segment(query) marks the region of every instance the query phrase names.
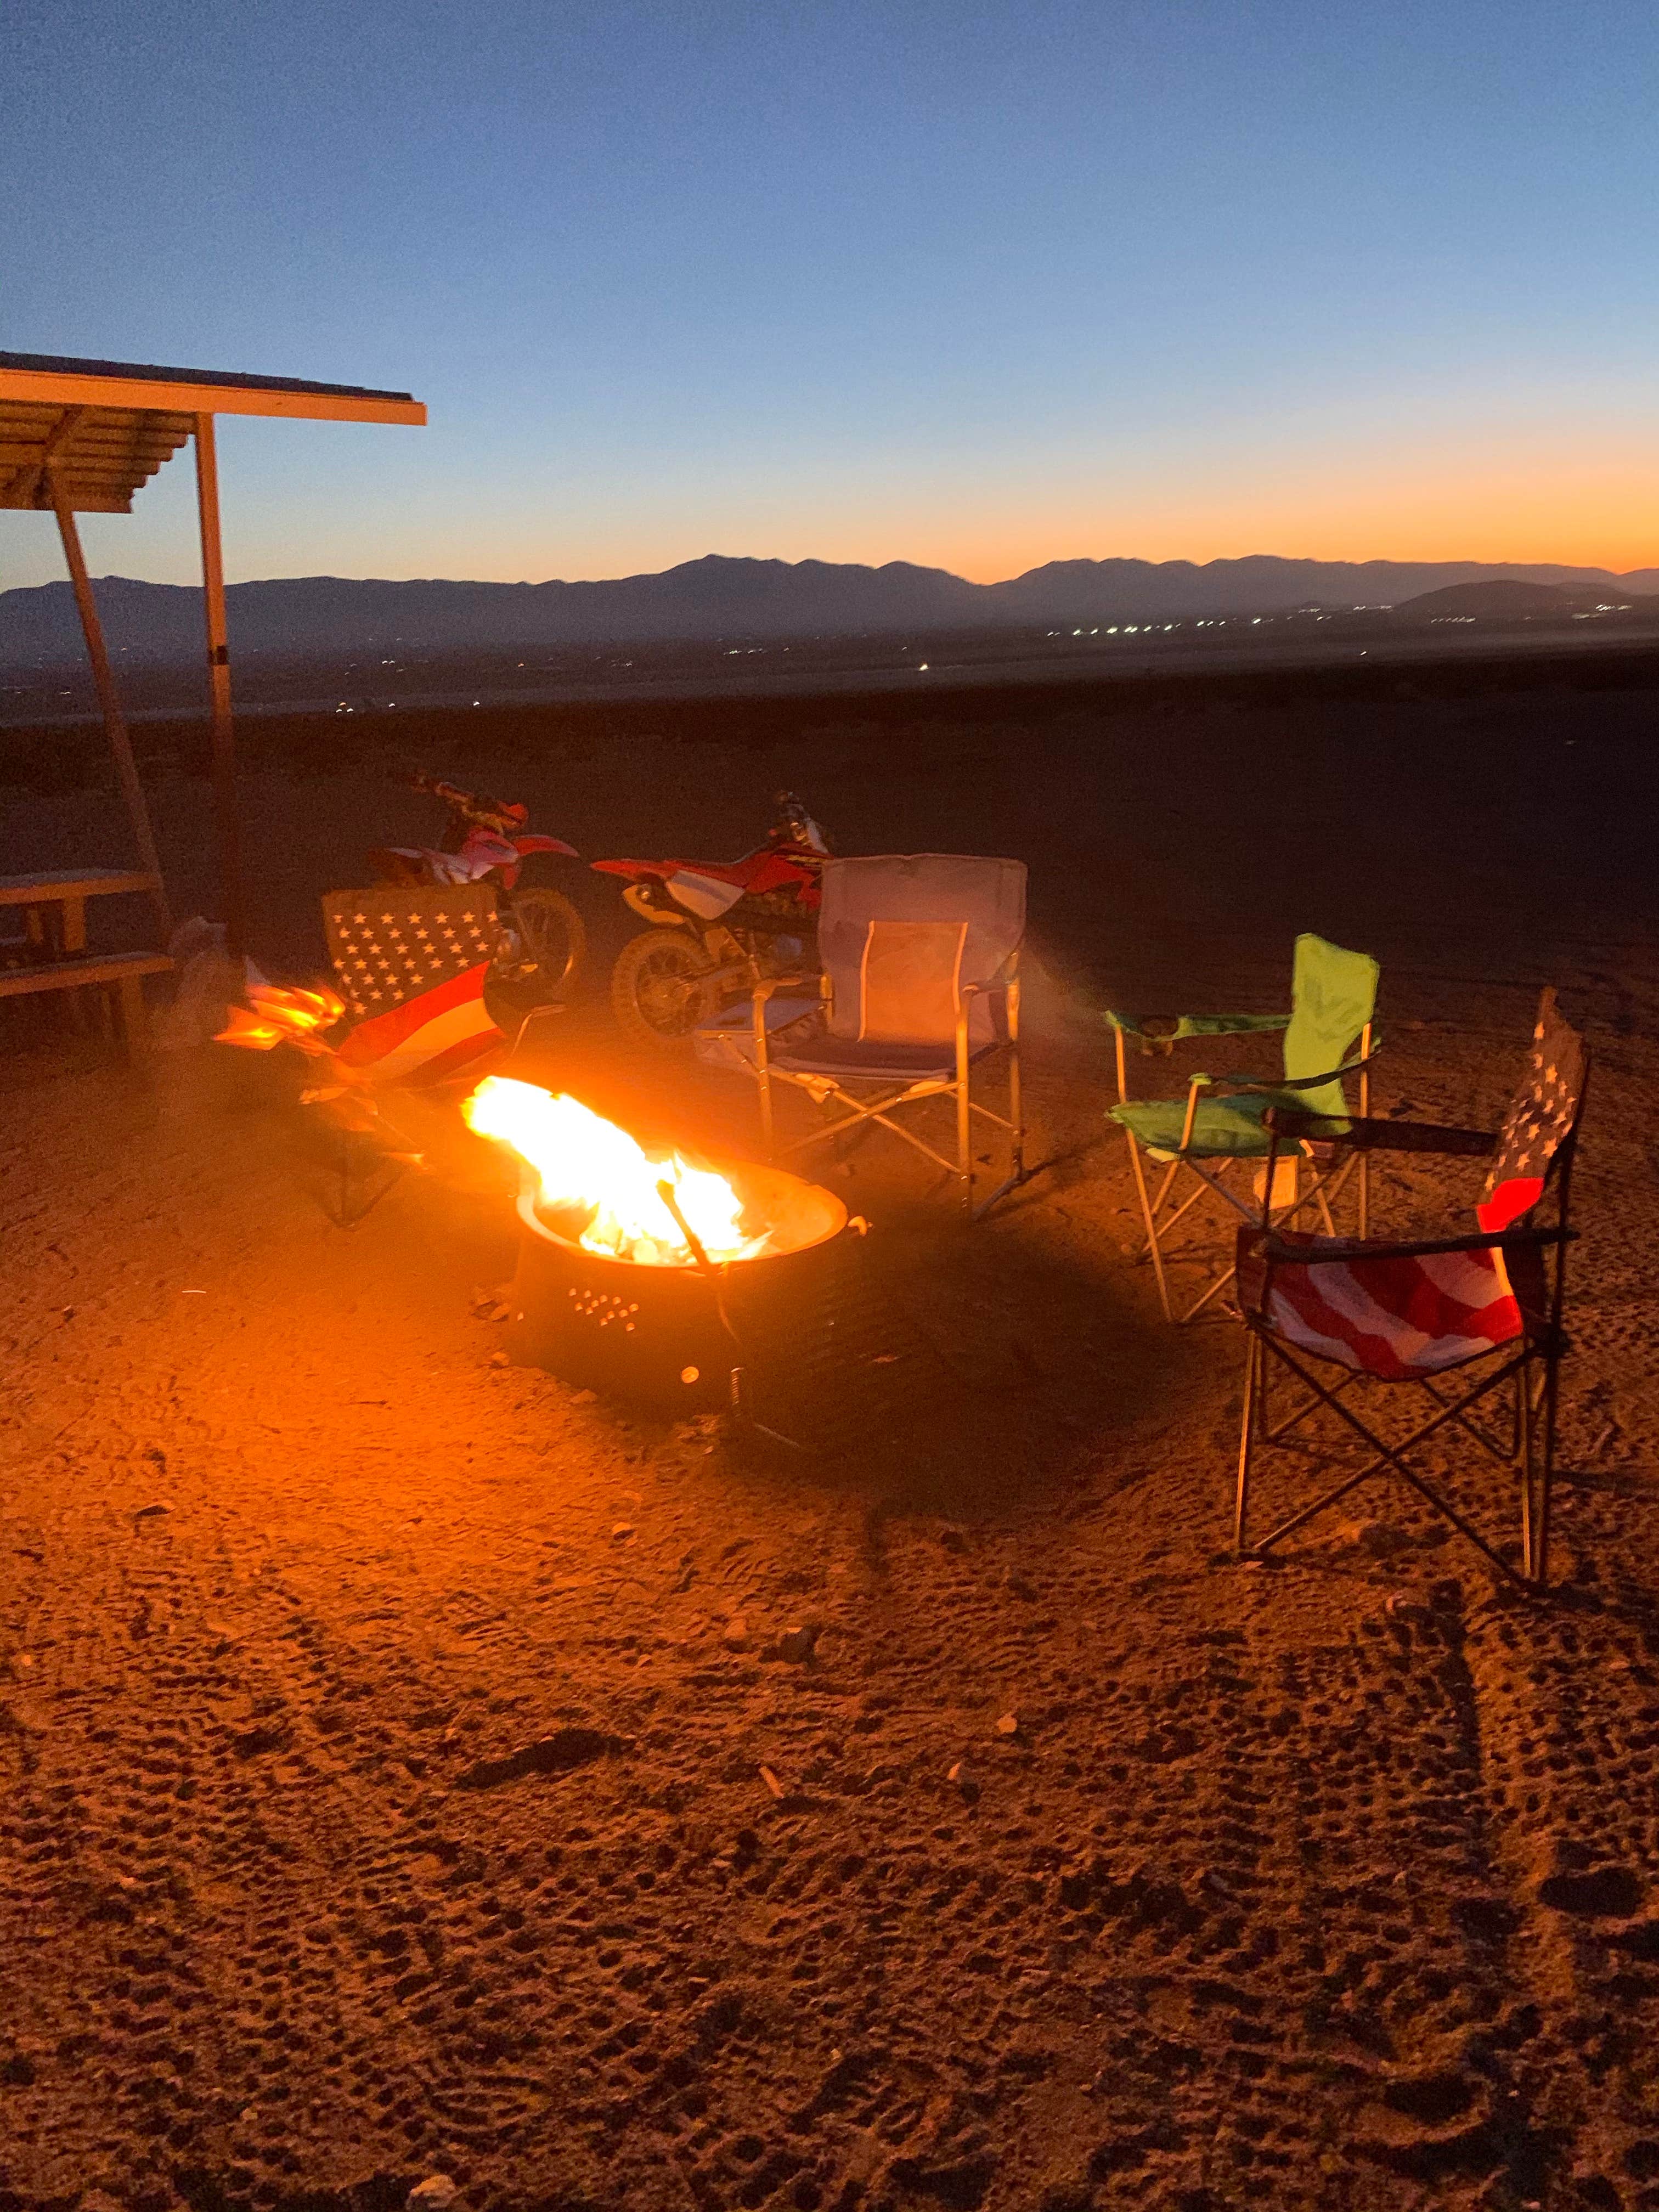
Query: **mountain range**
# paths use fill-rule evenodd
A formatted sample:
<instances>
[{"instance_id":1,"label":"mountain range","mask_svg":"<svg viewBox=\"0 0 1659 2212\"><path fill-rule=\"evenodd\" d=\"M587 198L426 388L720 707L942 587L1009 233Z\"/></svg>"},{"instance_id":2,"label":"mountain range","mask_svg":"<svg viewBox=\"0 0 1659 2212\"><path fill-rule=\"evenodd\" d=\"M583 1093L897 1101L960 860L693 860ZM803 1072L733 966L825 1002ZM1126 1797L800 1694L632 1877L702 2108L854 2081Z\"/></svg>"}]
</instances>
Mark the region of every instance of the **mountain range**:
<instances>
[{"instance_id":1,"label":"mountain range","mask_svg":"<svg viewBox=\"0 0 1659 2212\"><path fill-rule=\"evenodd\" d=\"M607 580L532 584L425 580L401 581L314 577L238 583L226 593L234 651L297 658L343 653L444 653L626 643L898 635L997 627L1091 624L1206 616L1269 615L1302 607L1393 606L1448 587L1505 583L1550 586L1573 600L1601 593L1621 600L1659 592L1659 568L1628 574L1544 564L1331 562L1260 556L1201 563L1117 559L1053 562L1004 581L978 585L945 570L896 562L880 566L707 556L660 572ZM163 665L196 659L203 650L200 589L108 576L97 582L98 602L111 650L130 661ZM68 581L0 591L0 665L39 666L79 662L84 651Z\"/></svg>"}]
</instances>

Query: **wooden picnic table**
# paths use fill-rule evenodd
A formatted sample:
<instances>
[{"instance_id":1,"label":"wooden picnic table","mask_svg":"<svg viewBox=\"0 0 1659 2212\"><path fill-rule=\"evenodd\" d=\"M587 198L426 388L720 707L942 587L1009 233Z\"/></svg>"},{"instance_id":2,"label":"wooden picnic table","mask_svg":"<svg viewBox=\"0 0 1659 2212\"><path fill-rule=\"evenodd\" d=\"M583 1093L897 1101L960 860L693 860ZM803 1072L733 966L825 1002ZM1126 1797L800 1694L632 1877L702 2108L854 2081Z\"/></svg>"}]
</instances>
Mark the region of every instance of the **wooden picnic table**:
<instances>
[{"instance_id":1,"label":"wooden picnic table","mask_svg":"<svg viewBox=\"0 0 1659 2212\"><path fill-rule=\"evenodd\" d=\"M86 949L85 909L87 899L99 896L155 892L160 879L146 872L92 869L47 871L16 876L0 876L0 907L23 907L29 943L48 957L79 954Z\"/></svg>"},{"instance_id":2,"label":"wooden picnic table","mask_svg":"<svg viewBox=\"0 0 1659 2212\"><path fill-rule=\"evenodd\" d=\"M11 968L0 963L0 999L92 987L107 991L114 1002L119 1036L130 1058L142 1056L147 1041L143 977L169 970L173 963L163 952L87 953L85 903L92 896L158 892L159 878L147 871L91 870L47 871L0 878L0 906L23 908L31 963Z\"/></svg>"}]
</instances>

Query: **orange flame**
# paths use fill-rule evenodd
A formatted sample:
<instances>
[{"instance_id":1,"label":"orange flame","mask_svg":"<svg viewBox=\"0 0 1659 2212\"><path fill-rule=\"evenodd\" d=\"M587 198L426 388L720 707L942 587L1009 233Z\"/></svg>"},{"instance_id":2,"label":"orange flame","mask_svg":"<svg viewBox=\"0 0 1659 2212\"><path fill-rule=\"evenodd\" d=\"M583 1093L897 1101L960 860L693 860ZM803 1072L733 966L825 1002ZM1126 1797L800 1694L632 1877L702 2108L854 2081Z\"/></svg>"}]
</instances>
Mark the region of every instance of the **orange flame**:
<instances>
[{"instance_id":1,"label":"orange flame","mask_svg":"<svg viewBox=\"0 0 1659 2212\"><path fill-rule=\"evenodd\" d=\"M463 1116L477 1133L507 1144L538 1175L541 1207L587 1211L590 1217L579 1241L585 1250L644 1264L682 1267L694 1264L694 1254L657 1188L669 1182L683 1216L710 1258L716 1261L750 1258L764 1243L766 1236L749 1237L740 1226L741 1200L724 1176L689 1164L678 1154L653 1161L629 1133L605 1120L573 1097L508 1078L488 1076L462 1104Z\"/></svg>"},{"instance_id":2,"label":"orange flame","mask_svg":"<svg viewBox=\"0 0 1659 2212\"><path fill-rule=\"evenodd\" d=\"M345 1004L326 986L311 990L260 985L249 987L247 994L253 1008L230 1007L228 1026L214 1040L253 1050L268 1050L287 1042L313 1054L326 1055L331 1050L320 1034L345 1017Z\"/></svg>"}]
</instances>

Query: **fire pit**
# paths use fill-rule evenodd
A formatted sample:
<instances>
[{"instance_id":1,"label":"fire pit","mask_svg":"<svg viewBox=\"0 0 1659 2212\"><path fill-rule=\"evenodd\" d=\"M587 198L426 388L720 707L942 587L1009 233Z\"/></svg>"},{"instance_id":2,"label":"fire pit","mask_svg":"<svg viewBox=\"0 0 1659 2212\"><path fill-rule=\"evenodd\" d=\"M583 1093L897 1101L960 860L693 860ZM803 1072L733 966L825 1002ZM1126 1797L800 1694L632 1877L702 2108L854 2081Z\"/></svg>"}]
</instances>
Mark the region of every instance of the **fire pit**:
<instances>
[{"instance_id":1,"label":"fire pit","mask_svg":"<svg viewBox=\"0 0 1659 2212\"><path fill-rule=\"evenodd\" d=\"M782 1344L823 1343L834 1338L843 1302L850 1218L834 1194L780 1170L754 1165L708 1166L648 1158L631 1137L574 1101L511 1079L493 1078L480 1085L464 1109L473 1128L509 1143L525 1162L517 1209L523 1231L511 1302L514 1356L595 1391L671 1413L724 1408L731 1402L732 1370L767 1364Z\"/></svg>"}]
</instances>

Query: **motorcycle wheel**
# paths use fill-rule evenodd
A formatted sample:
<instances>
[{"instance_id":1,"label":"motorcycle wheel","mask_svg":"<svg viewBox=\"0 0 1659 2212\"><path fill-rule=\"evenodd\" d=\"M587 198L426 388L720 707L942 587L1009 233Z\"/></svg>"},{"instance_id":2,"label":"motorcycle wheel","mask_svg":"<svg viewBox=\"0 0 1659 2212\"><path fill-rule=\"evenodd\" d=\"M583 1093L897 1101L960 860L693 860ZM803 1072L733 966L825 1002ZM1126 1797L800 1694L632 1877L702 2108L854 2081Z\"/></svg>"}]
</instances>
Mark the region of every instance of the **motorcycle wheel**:
<instances>
[{"instance_id":1,"label":"motorcycle wheel","mask_svg":"<svg viewBox=\"0 0 1659 2212\"><path fill-rule=\"evenodd\" d=\"M538 994L553 997L574 984L586 954L586 929L577 908L563 893L549 888L526 888L517 892L512 898L509 919L519 937L521 948L517 979L535 985Z\"/></svg>"},{"instance_id":2,"label":"motorcycle wheel","mask_svg":"<svg viewBox=\"0 0 1659 2212\"><path fill-rule=\"evenodd\" d=\"M698 939L688 930L653 927L628 941L618 956L611 978L610 1000L617 1030L632 1042L668 1047L688 1041L698 1024L718 1012L718 990L713 981L717 967Z\"/></svg>"}]
</instances>

